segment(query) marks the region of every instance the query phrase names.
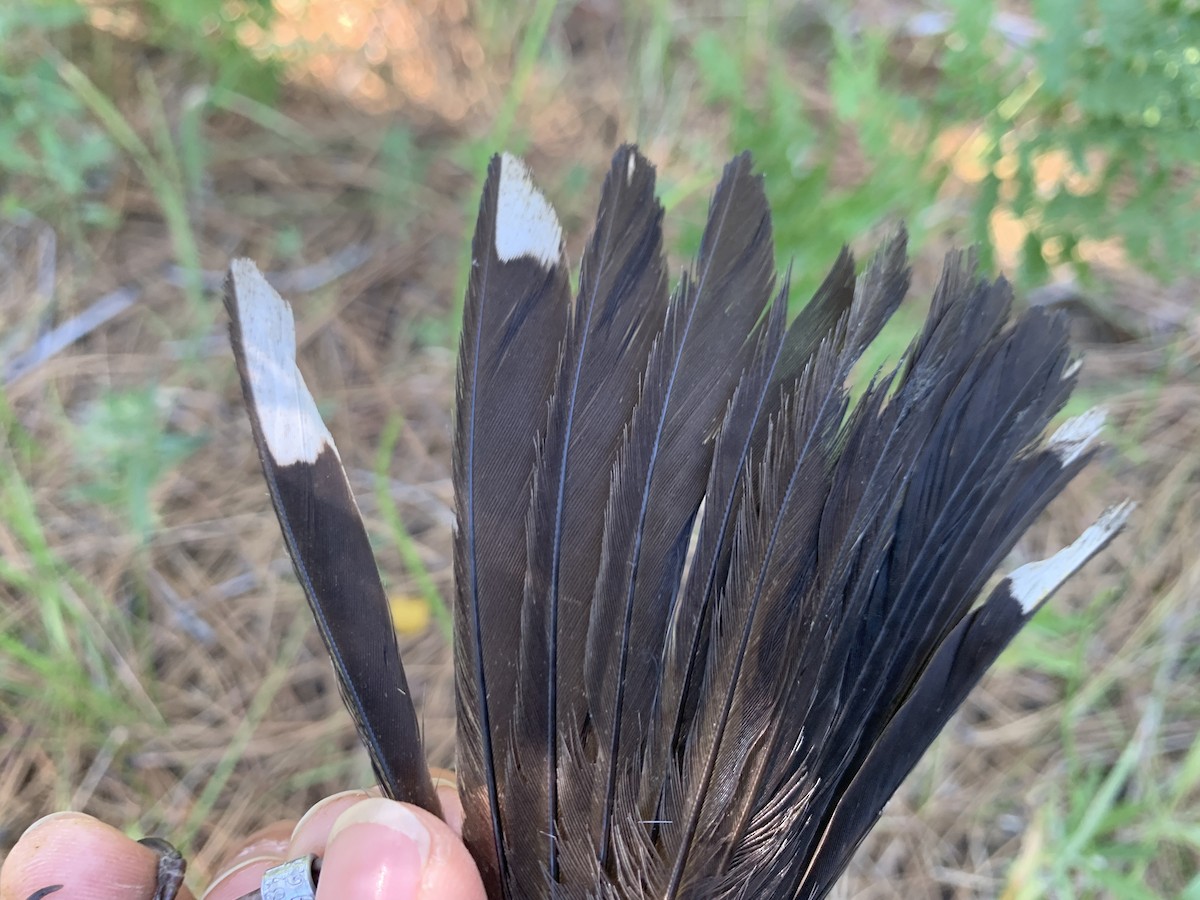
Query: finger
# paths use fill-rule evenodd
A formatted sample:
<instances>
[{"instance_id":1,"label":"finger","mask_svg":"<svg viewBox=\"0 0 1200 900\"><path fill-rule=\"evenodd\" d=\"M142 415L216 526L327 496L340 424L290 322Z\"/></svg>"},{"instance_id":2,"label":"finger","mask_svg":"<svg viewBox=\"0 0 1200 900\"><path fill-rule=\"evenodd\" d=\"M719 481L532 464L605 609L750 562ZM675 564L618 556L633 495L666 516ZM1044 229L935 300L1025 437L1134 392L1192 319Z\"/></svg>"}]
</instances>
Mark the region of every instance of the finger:
<instances>
[{"instance_id":1,"label":"finger","mask_svg":"<svg viewBox=\"0 0 1200 900\"><path fill-rule=\"evenodd\" d=\"M457 782L456 775L449 770L436 767L431 767L430 771L438 798L441 805L443 821L461 838L464 814L461 801L457 792Z\"/></svg>"},{"instance_id":2,"label":"finger","mask_svg":"<svg viewBox=\"0 0 1200 900\"><path fill-rule=\"evenodd\" d=\"M263 874L269 869L284 861L284 857L268 856L261 856L243 859L219 875L209 886L202 896L202 900L236 900L260 888Z\"/></svg>"},{"instance_id":3,"label":"finger","mask_svg":"<svg viewBox=\"0 0 1200 900\"><path fill-rule=\"evenodd\" d=\"M372 791L349 790L328 796L315 804L287 832L279 844L274 841L280 832L273 830L260 842L237 853L224 865L204 895L203 900L234 900L259 887L263 873L268 869L286 860L312 853L318 855L324 852L332 826L340 814L356 803L375 795Z\"/></svg>"},{"instance_id":4,"label":"finger","mask_svg":"<svg viewBox=\"0 0 1200 900\"><path fill-rule=\"evenodd\" d=\"M333 825L340 815L354 805L375 795L363 790L349 790L331 795L321 800L308 810L295 826L286 853L286 858L296 858L310 853L319 856L323 854Z\"/></svg>"},{"instance_id":5,"label":"finger","mask_svg":"<svg viewBox=\"0 0 1200 900\"><path fill-rule=\"evenodd\" d=\"M158 856L153 850L139 844L116 829L80 812L62 812L38 820L24 833L9 855L0 874L0 900L25 900L56 885L62 885L61 889L42 895L50 900L77 898L81 900L151 900L155 895ZM193 900L193 895L184 888L178 894L179 900Z\"/></svg>"},{"instance_id":6,"label":"finger","mask_svg":"<svg viewBox=\"0 0 1200 900\"><path fill-rule=\"evenodd\" d=\"M338 817L330 831L317 892L317 900L337 900L348 896L363 900L484 900L485 893L475 864L458 835L443 821L418 807L379 798L370 798L352 805Z\"/></svg>"},{"instance_id":7,"label":"finger","mask_svg":"<svg viewBox=\"0 0 1200 900\"><path fill-rule=\"evenodd\" d=\"M288 852L290 840L297 822L290 820L282 820L271 824L251 834L223 859L215 871L224 872L248 859L266 857L284 858Z\"/></svg>"},{"instance_id":8,"label":"finger","mask_svg":"<svg viewBox=\"0 0 1200 900\"><path fill-rule=\"evenodd\" d=\"M334 794L318 802L296 824L286 856L292 858L310 853L321 855L328 840L329 832L336 818L351 805L369 797L381 797L381 790L377 786L366 790L351 790ZM430 772L441 806L444 820L456 834L461 836L463 824L463 808L457 793L457 783L455 774L449 770L431 766Z\"/></svg>"},{"instance_id":9,"label":"finger","mask_svg":"<svg viewBox=\"0 0 1200 900\"><path fill-rule=\"evenodd\" d=\"M260 887L262 875L266 870L286 859L294 823L287 821L279 821L252 834L216 869L218 873L203 895L203 900L224 900L241 897Z\"/></svg>"}]
</instances>

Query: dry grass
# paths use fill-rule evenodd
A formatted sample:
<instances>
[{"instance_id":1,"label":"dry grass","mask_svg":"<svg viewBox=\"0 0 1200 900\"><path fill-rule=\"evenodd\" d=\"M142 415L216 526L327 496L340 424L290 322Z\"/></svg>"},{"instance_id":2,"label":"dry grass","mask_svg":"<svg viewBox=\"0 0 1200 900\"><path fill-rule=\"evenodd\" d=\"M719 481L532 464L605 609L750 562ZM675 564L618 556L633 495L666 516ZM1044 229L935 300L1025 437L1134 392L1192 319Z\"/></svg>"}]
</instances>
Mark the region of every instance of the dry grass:
<instances>
[{"instance_id":1,"label":"dry grass","mask_svg":"<svg viewBox=\"0 0 1200 900\"><path fill-rule=\"evenodd\" d=\"M122 284L138 292L135 306L7 387L0 455L0 810L0 845L9 846L33 819L57 807L80 808L136 832L166 834L186 845L199 883L240 836L273 819L296 815L324 793L369 781L370 775L290 569L260 474L212 288L192 303L170 268L177 259L155 195L134 163L119 165L105 199L122 224L98 242L46 248L46 226L25 223L0 232L0 327L8 334L67 319ZM1077 482L1019 546L1021 557L1038 557L1070 540L1109 503L1131 495L1141 504L1126 535L1068 586L967 705L887 810L844 881L844 897L1039 897L1056 865L1085 866L1094 855L1161 846L1136 868L1154 897L1196 884L1196 843L1155 829L1195 822L1200 766L1197 760L1200 572L1200 451L1200 323L1185 287L1166 288L1115 267L1101 271L1094 295L1131 330L1118 341L1087 344L1082 394L1110 408L1112 453ZM334 280L310 272L316 289L289 291L298 312L301 366L326 410L379 550L386 582L397 594L420 592L387 537L370 474L381 434L394 415L403 419L389 471L393 495L427 569L444 596L451 592L449 441L454 359L445 344L479 173L463 165L512 76L507 56L490 56L450 3L415 18L429 57L355 99L301 77L277 104L303 137L265 130L231 111L209 118L205 192L189 210L202 265L217 276L235 253L288 273L353 250L364 260ZM642 124L622 103L624 49L603 3L555 38L578 54L564 67L534 70L515 115L530 138L530 159L579 247L613 141L635 131L673 185L688 183L683 141L720 142L720 117L700 112L678 134ZM431 764L453 764L453 696L447 641L432 627L403 639L403 653L425 723ZM169 449L163 434L196 440L195 450L153 477L145 504L158 518L144 536L130 526L138 474ZM130 70L113 69L108 90L139 134L152 130L132 74L141 50L132 42ZM389 128L401 121L412 130L412 167L399 176L379 162ZM145 432L123 433L125 418L95 420L97 403L124 395ZM185 91L160 60L168 116ZM931 246L917 262L918 274L930 271L941 249ZM98 429L115 441L116 450L80 440ZM54 300L38 292L49 266ZM434 78L440 90L414 88L421 77ZM1094 313L1076 315L1085 338ZM676 101L651 95L641 109ZM340 72L335 52L320 71ZM438 95L461 98L440 109Z\"/></svg>"}]
</instances>

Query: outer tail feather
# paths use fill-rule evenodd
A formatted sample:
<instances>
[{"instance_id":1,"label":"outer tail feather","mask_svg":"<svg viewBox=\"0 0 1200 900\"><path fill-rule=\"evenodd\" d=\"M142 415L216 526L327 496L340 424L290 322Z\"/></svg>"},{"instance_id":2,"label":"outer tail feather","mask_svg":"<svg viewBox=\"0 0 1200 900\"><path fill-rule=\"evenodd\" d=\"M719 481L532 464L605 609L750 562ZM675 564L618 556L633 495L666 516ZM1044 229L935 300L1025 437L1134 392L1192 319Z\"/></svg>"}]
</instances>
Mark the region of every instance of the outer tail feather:
<instances>
[{"instance_id":1,"label":"outer tail feather","mask_svg":"<svg viewBox=\"0 0 1200 900\"><path fill-rule=\"evenodd\" d=\"M291 310L249 260L234 260L226 282L225 299L230 316L232 344L262 466L292 561L336 670L339 686L387 796L417 804L437 815L441 812L425 762L416 714L400 660L389 609L368 538L336 448L295 363L295 333Z\"/></svg>"},{"instance_id":2,"label":"outer tail feather","mask_svg":"<svg viewBox=\"0 0 1200 900\"><path fill-rule=\"evenodd\" d=\"M969 693L1019 631L1052 594L1121 530L1133 508L1127 501L1109 509L1072 544L1047 560L1027 564L1006 576L981 606L965 617L944 640L915 683L910 694L859 764L850 782L842 790L817 852L812 854L799 897L816 898L826 896L889 799Z\"/></svg>"},{"instance_id":3,"label":"outer tail feather","mask_svg":"<svg viewBox=\"0 0 1200 900\"><path fill-rule=\"evenodd\" d=\"M1021 454L1066 397L1059 389L1066 348L1062 333L1052 331L1051 352L1038 358L1050 390L1026 392L1027 358L1009 351L1022 343L1019 334L996 329L1008 300L1003 293L966 289L970 280L961 280L965 295L976 297L977 307L935 304L928 330L914 342L914 357L881 417L855 428L859 438L844 455L825 514L826 558L844 561L823 604L836 603L844 625L831 632L816 695L840 698L806 719L809 746L798 756L820 778L808 822L797 836L800 860L808 860L825 809L836 802L845 777L876 739L880 725L903 700L916 673L959 620L1017 534L985 526L1012 520L1004 512L1008 506L1039 512L1049 498L1012 491L1013 473L1021 468ZM1019 401L1025 405L1017 415L1007 409ZM988 361L997 362L1002 371L997 378Z\"/></svg>"},{"instance_id":4,"label":"outer tail feather","mask_svg":"<svg viewBox=\"0 0 1200 900\"><path fill-rule=\"evenodd\" d=\"M763 187L746 154L729 163L713 197L699 256L668 299L654 170L632 147L622 147L606 178L573 305L558 220L519 160L493 159L480 206L459 358L454 475L457 505L455 655L464 833L491 898L817 898L826 896L892 793L1005 646L1058 587L1120 532L1131 506L1117 506L1058 556L1017 569L980 597L1023 532L1094 456L1099 414L1081 416L1042 439L1075 385L1064 323L1035 310L1010 321L1011 289L976 277L972 257L949 256L925 323L896 370L878 374L855 401L850 373L909 289L905 233L899 230L859 275L845 250L810 303L787 324L789 271L776 294L771 219ZM287 354L277 360L287 392L266 400L245 345L271 344L268 336L245 340L236 267L229 300L239 361L272 495L317 618L343 615L325 569L352 568L379 583L364 544L322 546L317 533L336 524L311 512L332 493L339 511L353 504L332 445ZM338 622L321 624L380 778L400 793L426 790L411 704L382 704L404 682L397 654ZM295 407L308 427L287 454L272 446L274 404Z\"/></svg>"}]
</instances>

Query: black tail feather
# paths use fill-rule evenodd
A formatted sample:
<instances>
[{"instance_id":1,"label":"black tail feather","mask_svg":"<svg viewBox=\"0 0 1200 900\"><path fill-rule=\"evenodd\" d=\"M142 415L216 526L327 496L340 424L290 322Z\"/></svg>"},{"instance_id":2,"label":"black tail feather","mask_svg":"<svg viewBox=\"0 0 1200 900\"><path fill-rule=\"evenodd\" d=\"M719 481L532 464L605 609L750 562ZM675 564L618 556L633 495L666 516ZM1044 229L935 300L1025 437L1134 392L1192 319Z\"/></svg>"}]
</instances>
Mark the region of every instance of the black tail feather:
<instances>
[{"instance_id":1,"label":"black tail feather","mask_svg":"<svg viewBox=\"0 0 1200 900\"><path fill-rule=\"evenodd\" d=\"M559 846L559 746L566 734L574 734L586 718L584 663L589 612L599 567L604 508L609 494L610 471L638 396L641 374L666 310L666 276L661 245L662 210L655 198L655 169L631 146L618 151L602 190L595 232L583 259L579 294L558 365L548 418L535 469L535 492L527 527L528 576L524 588L520 675L511 742L500 751L508 755L510 802L523 818L540 822L536 829L529 820L517 835L521 864L556 871ZM584 780L578 778L564 788L577 794Z\"/></svg>"},{"instance_id":2,"label":"black tail feather","mask_svg":"<svg viewBox=\"0 0 1200 900\"><path fill-rule=\"evenodd\" d=\"M748 155L729 163L712 201L694 278L685 276L670 303L664 327L650 355L641 394L616 466L606 516L599 576L595 585L586 657L588 709L600 779L592 804L601 866L609 864L613 830L619 817L618 788L631 753L639 757L651 717L662 669L662 639L678 589L693 519L702 499L712 453L711 437L716 431L753 345L750 335L771 295L773 260L770 217L760 178L752 175Z\"/></svg>"},{"instance_id":3,"label":"black tail feather","mask_svg":"<svg viewBox=\"0 0 1200 900\"><path fill-rule=\"evenodd\" d=\"M1006 328L1011 300L1007 284L978 281L971 259L950 256L926 323L899 370L876 381L852 407L846 384L855 361L891 316L909 286L904 234L892 239L857 280L844 253L810 305L786 328L787 284L769 307L773 247L765 197L746 156L731 162L714 197L695 273L685 273L662 316L657 204L620 193L622 171L631 189L643 163L626 147L613 162L573 322L567 327L548 423L538 434L539 457L527 534L520 700L508 758L508 781L528 783L505 838L522 871L502 896L821 896L912 761L981 673L944 662L955 646L1001 645L1011 637L997 615L969 612L985 583L1029 523L1088 460L1083 452L1066 464L1036 444L1073 387L1062 325L1034 311ZM654 322L638 332L638 352L617 357L603 342L590 358L583 323L605 278L631 285L617 308L623 321ZM633 235L626 247L643 247L652 221L654 269L645 269L645 255L600 264L611 235ZM873 753L902 734L908 757ZM585 645L579 643L580 613L589 615ZM635 406L628 405L633 377L640 380ZM583 426L598 435L575 446ZM949 706L926 711L939 695Z\"/></svg>"},{"instance_id":4,"label":"black tail feather","mask_svg":"<svg viewBox=\"0 0 1200 900\"><path fill-rule=\"evenodd\" d=\"M455 546L455 675L459 715L459 779L465 814L464 838L480 862L488 889L495 895L508 877L504 834L506 761L496 750L508 745L517 695L522 597L526 574L525 536L522 527L531 497L537 438L543 426L569 310L569 284L560 229L555 213L533 185L523 163L508 155L494 157L488 170L475 237L459 358L455 443L453 465L458 524Z\"/></svg>"},{"instance_id":5,"label":"black tail feather","mask_svg":"<svg viewBox=\"0 0 1200 900\"><path fill-rule=\"evenodd\" d=\"M845 250L810 303L787 325L789 273L775 292L771 219L762 185L746 154L729 163L713 198L698 260L668 299L654 169L630 146L612 160L573 306L557 219L521 164L508 156L492 160L480 210L459 362L454 476L457 498L455 652L464 833L492 898L818 898L826 895L895 789L995 658L1052 592L1119 532L1131 507L1117 506L1060 555L1013 571L979 603L988 582L1028 526L1091 458L1101 416L1087 413L1042 440L1075 385L1064 324L1036 310L1011 319L1009 285L977 278L971 257L949 256L924 326L896 370L878 374L856 401L849 387L853 367L909 290L905 233L897 232L858 277ZM360 713L373 757L388 756L387 727ZM389 756L379 777L403 781ZM373 651L330 643L335 656ZM353 658L343 681L357 686Z\"/></svg>"},{"instance_id":6,"label":"black tail feather","mask_svg":"<svg viewBox=\"0 0 1200 900\"><path fill-rule=\"evenodd\" d=\"M295 365L295 334L291 310L249 260L234 261L225 285L225 301L230 316L232 344L262 466L287 547L335 669L341 691L372 761L377 777L388 796L418 804L435 813L441 812L424 759L417 717L399 655L387 601L368 538L336 448Z\"/></svg>"}]
</instances>

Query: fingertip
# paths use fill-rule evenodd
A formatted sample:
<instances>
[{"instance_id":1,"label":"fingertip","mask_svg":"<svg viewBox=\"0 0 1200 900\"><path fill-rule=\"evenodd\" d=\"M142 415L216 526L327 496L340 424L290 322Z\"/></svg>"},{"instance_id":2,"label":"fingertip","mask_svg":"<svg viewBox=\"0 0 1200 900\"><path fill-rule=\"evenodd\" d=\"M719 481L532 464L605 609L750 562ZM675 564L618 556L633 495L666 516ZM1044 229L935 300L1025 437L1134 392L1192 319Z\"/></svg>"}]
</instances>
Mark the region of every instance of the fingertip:
<instances>
[{"instance_id":1,"label":"fingertip","mask_svg":"<svg viewBox=\"0 0 1200 900\"><path fill-rule=\"evenodd\" d=\"M463 828L464 814L463 807L457 789L457 782L455 777L449 773L442 775L442 770L430 770L433 774L433 783L441 808L442 818L455 834L461 838Z\"/></svg>"},{"instance_id":2,"label":"fingertip","mask_svg":"<svg viewBox=\"0 0 1200 900\"><path fill-rule=\"evenodd\" d=\"M243 859L221 873L209 886L202 896L200 900L235 900L260 888L263 874L270 868L279 864L284 859L276 856L263 856Z\"/></svg>"},{"instance_id":3,"label":"fingertip","mask_svg":"<svg viewBox=\"0 0 1200 900\"><path fill-rule=\"evenodd\" d=\"M347 790L326 797L314 804L301 818L294 827L286 854L289 859L309 854L322 855L328 842L330 831L340 815L352 806L374 796L370 792L362 790Z\"/></svg>"},{"instance_id":4,"label":"fingertip","mask_svg":"<svg viewBox=\"0 0 1200 900\"><path fill-rule=\"evenodd\" d=\"M235 851L226 857L216 869L217 874L202 896L202 900L224 900L241 897L260 887L262 874L269 868L278 864L287 858L295 823L281 820L252 833Z\"/></svg>"},{"instance_id":5,"label":"fingertip","mask_svg":"<svg viewBox=\"0 0 1200 900\"><path fill-rule=\"evenodd\" d=\"M483 887L474 863L460 839L446 823L424 810L411 805L383 799L368 799L354 805L339 816L330 833L317 894L319 900L329 900L351 896L365 900L484 900Z\"/></svg>"},{"instance_id":6,"label":"fingertip","mask_svg":"<svg viewBox=\"0 0 1200 900\"><path fill-rule=\"evenodd\" d=\"M90 816L76 812L60 812L40 819L28 828L9 854L0 873L0 899L5 900L24 900L55 885L64 885L61 889L45 896L53 898L79 896L95 900L152 896L156 883L158 856L153 850L139 844L118 830Z\"/></svg>"}]
</instances>

